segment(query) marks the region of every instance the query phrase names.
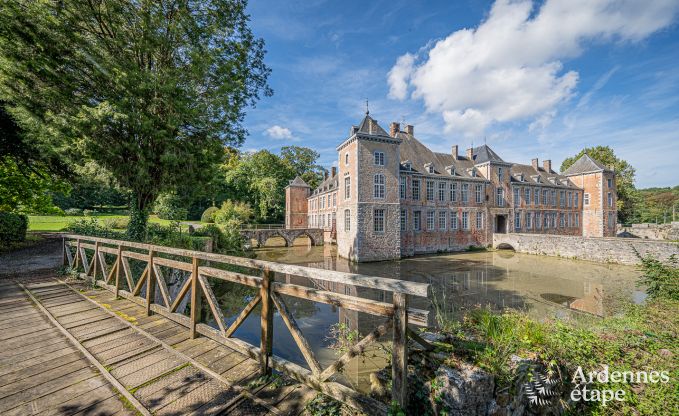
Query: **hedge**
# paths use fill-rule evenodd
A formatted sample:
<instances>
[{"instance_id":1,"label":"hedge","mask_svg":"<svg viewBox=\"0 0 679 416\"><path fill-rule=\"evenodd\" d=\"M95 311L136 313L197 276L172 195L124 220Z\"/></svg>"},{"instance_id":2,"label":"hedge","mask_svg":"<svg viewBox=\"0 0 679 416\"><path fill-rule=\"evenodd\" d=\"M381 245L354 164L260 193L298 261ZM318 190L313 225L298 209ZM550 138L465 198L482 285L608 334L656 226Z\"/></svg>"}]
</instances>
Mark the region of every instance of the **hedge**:
<instances>
[{"instance_id":1,"label":"hedge","mask_svg":"<svg viewBox=\"0 0 679 416\"><path fill-rule=\"evenodd\" d=\"M14 242L20 242L25 240L26 233L28 226L28 218L26 215L7 212L0 212L0 242L4 244Z\"/></svg>"}]
</instances>

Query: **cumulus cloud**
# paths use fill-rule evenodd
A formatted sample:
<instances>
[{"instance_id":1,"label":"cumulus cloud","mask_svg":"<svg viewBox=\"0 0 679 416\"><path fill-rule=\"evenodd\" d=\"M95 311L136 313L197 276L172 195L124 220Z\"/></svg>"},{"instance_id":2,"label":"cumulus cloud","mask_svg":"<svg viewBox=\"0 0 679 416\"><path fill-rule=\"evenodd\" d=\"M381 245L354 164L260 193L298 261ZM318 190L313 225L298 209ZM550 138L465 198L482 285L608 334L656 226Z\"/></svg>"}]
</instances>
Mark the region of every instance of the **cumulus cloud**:
<instances>
[{"instance_id":1,"label":"cumulus cloud","mask_svg":"<svg viewBox=\"0 0 679 416\"><path fill-rule=\"evenodd\" d=\"M283 140L289 140L294 139L292 132L287 128L278 125L274 125L265 130L265 134L270 137L274 139Z\"/></svg>"},{"instance_id":2,"label":"cumulus cloud","mask_svg":"<svg viewBox=\"0 0 679 416\"><path fill-rule=\"evenodd\" d=\"M530 0L496 0L487 18L476 28L459 30L436 42L424 52L417 55L408 53L399 57L388 75L389 97L401 100L409 97L423 100L427 111L441 114L448 130L460 131L476 136L492 123L531 119L537 119L533 127L544 126L554 115L554 109L573 95L578 81L578 72L564 70L562 61L580 55L591 42L636 42L669 25L672 21L679 7L677 0L547 0L539 7Z\"/></svg>"}]
</instances>

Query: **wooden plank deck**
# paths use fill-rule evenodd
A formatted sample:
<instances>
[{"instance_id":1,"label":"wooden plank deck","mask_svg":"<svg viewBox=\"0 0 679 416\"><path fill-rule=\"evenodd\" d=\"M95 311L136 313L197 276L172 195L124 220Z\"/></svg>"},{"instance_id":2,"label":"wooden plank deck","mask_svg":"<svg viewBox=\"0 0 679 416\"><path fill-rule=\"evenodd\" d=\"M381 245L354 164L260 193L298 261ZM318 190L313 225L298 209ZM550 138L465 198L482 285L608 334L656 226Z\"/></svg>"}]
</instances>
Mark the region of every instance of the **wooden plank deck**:
<instances>
[{"instance_id":1,"label":"wooden plank deck","mask_svg":"<svg viewBox=\"0 0 679 416\"><path fill-rule=\"evenodd\" d=\"M145 308L127 300L114 298L113 293L103 290L94 290L83 283L66 284L52 277L28 281L0 281L0 414L23 415L29 414L90 415L137 414L172 415L296 415L303 412L305 403L316 394L314 390L284 376L264 383L259 375L260 368L258 362L215 341L202 337L190 340L187 328L159 315L147 316Z\"/></svg>"}]
</instances>

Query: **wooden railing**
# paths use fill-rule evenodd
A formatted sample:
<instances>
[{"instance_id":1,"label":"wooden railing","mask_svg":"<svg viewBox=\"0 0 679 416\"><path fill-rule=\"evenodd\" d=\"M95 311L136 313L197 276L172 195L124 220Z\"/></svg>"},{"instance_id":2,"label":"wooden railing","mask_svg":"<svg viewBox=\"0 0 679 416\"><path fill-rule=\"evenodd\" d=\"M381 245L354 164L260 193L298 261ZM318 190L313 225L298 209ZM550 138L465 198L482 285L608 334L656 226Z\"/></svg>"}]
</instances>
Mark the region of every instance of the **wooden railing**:
<instances>
[{"instance_id":1,"label":"wooden railing","mask_svg":"<svg viewBox=\"0 0 679 416\"><path fill-rule=\"evenodd\" d=\"M407 358L409 337L427 349L432 349L409 325L430 326L430 311L409 307L409 297L428 297L429 284L318 269L251 259L116 240L75 235L64 235L63 254L64 263L77 271L80 277L91 279L93 283L145 307L148 315L155 312L185 326L193 338L202 335L222 343L260 361L262 374L270 374L272 369L283 372L302 382L354 407L372 414L386 414L385 405L332 380L332 376L339 372L355 357L363 353L368 346L392 329L392 398L405 408L407 395ZM336 306L385 318L383 322L326 368L321 367L281 294ZM257 293L228 327L208 279L217 279L255 288ZM392 292L392 302L388 303L274 280L274 273L278 273ZM277 310L308 365L308 369L272 354L274 309ZM259 303L261 306L261 340L259 348L232 336ZM191 273L175 296L171 298L161 267ZM207 302L218 328L214 328L201 322L200 312L203 299ZM190 291L190 316L178 313L177 308ZM130 264L130 258L145 265L137 279ZM224 271L224 267L246 269L250 272ZM153 302L159 289L162 304ZM114 261L109 265L106 260L107 256Z\"/></svg>"}]
</instances>

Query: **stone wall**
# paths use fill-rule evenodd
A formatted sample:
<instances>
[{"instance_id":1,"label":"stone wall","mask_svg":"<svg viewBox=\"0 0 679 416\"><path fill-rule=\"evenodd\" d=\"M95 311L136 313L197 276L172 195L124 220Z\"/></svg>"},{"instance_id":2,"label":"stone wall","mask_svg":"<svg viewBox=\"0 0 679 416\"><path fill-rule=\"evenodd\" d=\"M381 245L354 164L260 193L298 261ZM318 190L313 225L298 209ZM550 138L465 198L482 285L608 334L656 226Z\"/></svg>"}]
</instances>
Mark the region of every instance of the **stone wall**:
<instances>
[{"instance_id":1,"label":"stone wall","mask_svg":"<svg viewBox=\"0 0 679 416\"><path fill-rule=\"evenodd\" d=\"M633 224L628 227L622 226L618 223L618 235L629 237L633 237L645 239L660 240L679 240L679 222L673 222L669 224L653 224L649 223L637 224Z\"/></svg>"},{"instance_id":2,"label":"stone wall","mask_svg":"<svg viewBox=\"0 0 679 416\"><path fill-rule=\"evenodd\" d=\"M633 265L640 263L635 250L642 256L650 255L666 263L672 254L679 256L679 243L627 238L593 238L574 236L568 236L521 234L493 234L493 248L512 248L517 252L571 258L606 263L615 263Z\"/></svg>"}]
</instances>

